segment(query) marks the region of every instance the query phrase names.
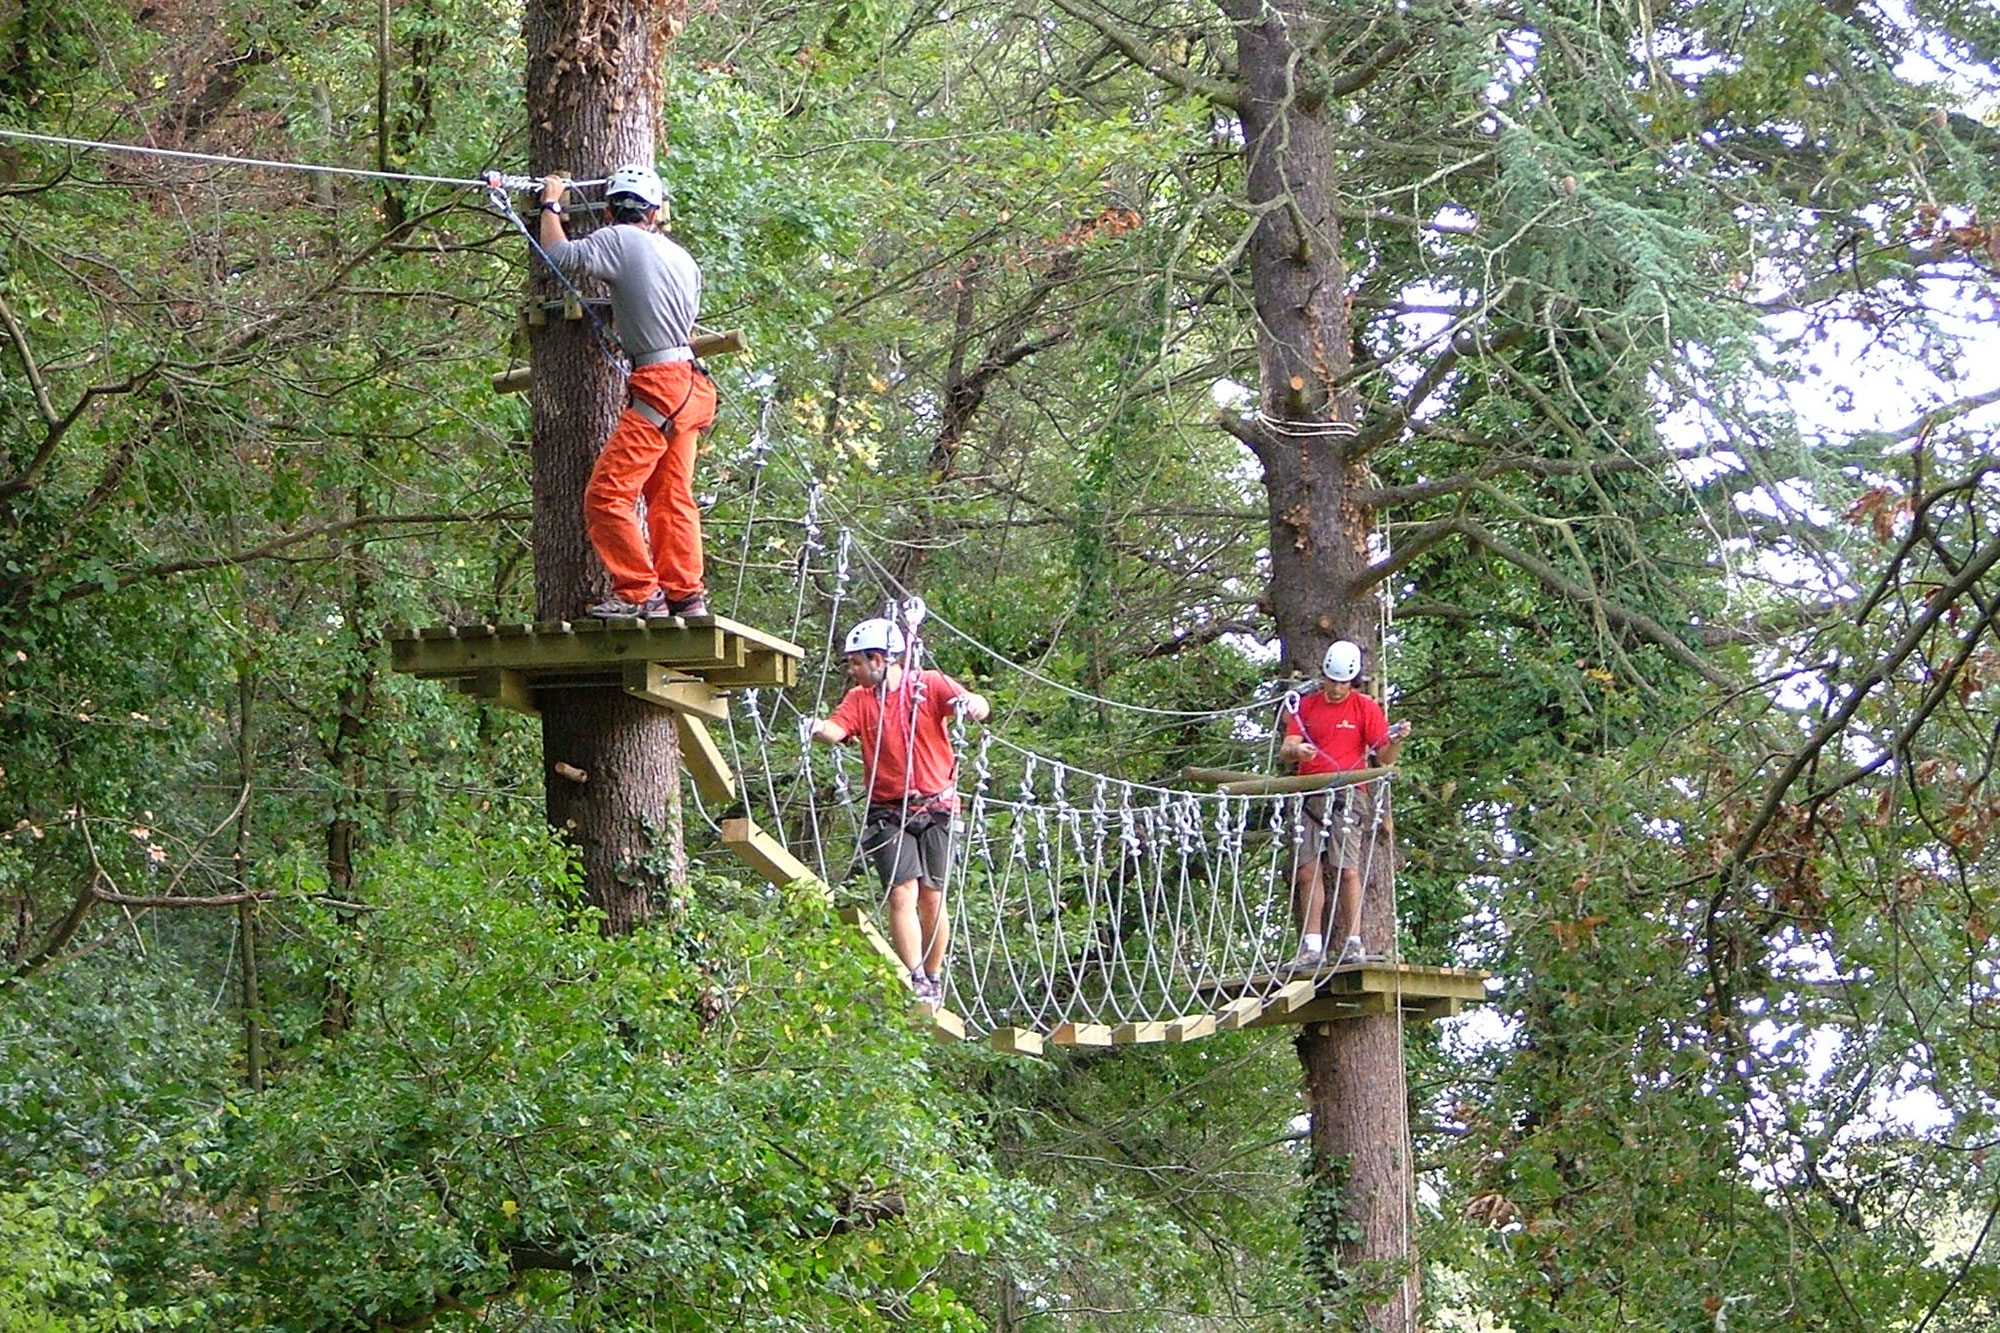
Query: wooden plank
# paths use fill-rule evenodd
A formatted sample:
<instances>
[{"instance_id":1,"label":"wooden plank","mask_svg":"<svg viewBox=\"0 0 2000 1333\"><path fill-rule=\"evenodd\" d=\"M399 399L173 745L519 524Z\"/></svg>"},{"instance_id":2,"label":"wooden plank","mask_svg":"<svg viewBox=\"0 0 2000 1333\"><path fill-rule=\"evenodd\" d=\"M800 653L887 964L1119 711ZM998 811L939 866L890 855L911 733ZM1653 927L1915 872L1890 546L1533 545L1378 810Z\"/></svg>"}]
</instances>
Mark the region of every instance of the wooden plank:
<instances>
[{"instance_id":1,"label":"wooden plank","mask_svg":"<svg viewBox=\"0 0 2000 1333\"><path fill-rule=\"evenodd\" d=\"M1223 1007L1217 1016L1217 1028L1224 1031L1236 1030L1252 1024L1262 1013L1265 1007L1262 999L1254 997L1244 997L1232 1001Z\"/></svg>"},{"instance_id":2,"label":"wooden plank","mask_svg":"<svg viewBox=\"0 0 2000 1333\"><path fill-rule=\"evenodd\" d=\"M1479 1001L1487 998L1486 973L1479 971L1378 963L1367 963L1358 968L1345 969L1326 980L1324 989L1336 993L1387 993L1421 997Z\"/></svg>"},{"instance_id":3,"label":"wooden plank","mask_svg":"<svg viewBox=\"0 0 2000 1333\"><path fill-rule=\"evenodd\" d=\"M790 853L779 840L759 828L747 817L722 821L721 836L725 846L773 884L781 887L802 881L817 886L822 893L831 892L812 870Z\"/></svg>"},{"instance_id":4,"label":"wooden plank","mask_svg":"<svg viewBox=\"0 0 2000 1333\"><path fill-rule=\"evenodd\" d=\"M1171 1043L1180 1043L1211 1035L1217 1031L1219 1019L1216 1014L1187 1015L1167 1022L1165 1040Z\"/></svg>"},{"instance_id":5,"label":"wooden plank","mask_svg":"<svg viewBox=\"0 0 2000 1333\"><path fill-rule=\"evenodd\" d=\"M700 359L723 354L739 353L747 349L743 333L739 328L725 331L709 331L694 333L689 340L689 346L695 358Z\"/></svg>"},{"instance_id":6,"label":"wooden plank","mask_svg":"<svg viewBox=\"0 0 2000 1333\"><path fill-rule=\"evenodd\" d=\"M594 621L576 623L565 633L524 637L460 638L450 626L423 630L420 638L393 640L391 646L393 669L422 676L462 676L481 668L502 667L519 670L528 675L599 669L629 661L657 661L691 673L707 667L742 668L745 646L716 627L670 626L650 629L631 621L609 626Z\"/></svg>"},{"instance_id":7,"label":"wooden plank","mask_svg":"<svg viewBox=\"0 0 2000 1333\"><path fill-rule=\"evenodd\" d=\"M1296 776L1263 776L1249 779L1223 782L1216 788L1220 794L1243 796L1306 793L1356 785L1395 775L1394 767L1372 767L1342 772Z\"/></svg>"},{"instance_id":8,"label":"wooden plank","mask_svg":"<svg viewBox=\"0 0 2000 1333\"><path fill-rule=\"evenodd\" d=\"M528 391L532 382L532 372L530 367L523 366L513 368L496 374L491 377L492 391L498 394L502 394Z\"/></svg>"},{"instance_id":9,"label":"wooden plank","mask_svg":"<svg viewBox=\"0 0 2000 1333\"><path fill-rule=\"evenodd\" d=\"M625 692L692 718L720 722L728 717L728 703L704 681L673 670L657 662L626 662L623 667L623 685Z\"/></svg>"},{"instance_id":10,"label":"wooden plank","mask_svg":"<svg viewBox=\"0 0 2000 1333\"><path fill-rule=\"evenodd\" d=\"M877 927L865 908L854 906L840 908L837 914L839 919L858 930L876 951L895 968L899 976L907 978L909 969Z\"/></svg>"},{"instance_id":11,"label":"wooden plank","mask_svg":"<svg viewBox=\"0 0 2000 1333\"><path fill-rule=\"evenodd\" d=\"M1113 1043L1113 1031L1110 1025L1103 1024L1066 1022L1056 1027L1049 1036L1049 1042L1058 1045L1088 1047L1110 1047Z\"/></svg>"},{"instance_id":12,"label":"wooden plank","mask_svg":"<svg viewBox=\"0 0 2000 1333\"><path fill-rule=\"evenodd\" d=\"M1210 786L1232 782L1255 781L1272 775L1253 771L1193 766L1185 766L1182 771L1183 780L1190 783Z\"/></svg>"},{"instance_id":13,"label":"wooden plank","mask_svg":"<svg viewBox=\"0 0 2000 1333\"><path fill-rule=\"evenodd\" d=\"M1163 1021L1123 1022L1113 1027L1113 1040L1115 1044L1147 1044L1166 1041L1167 1023Z\"/></svg>"},{"instance_id":14,"label":"wooden plank","mask_svg":"<svg viewBox=\"0 0 2000 1333\"><path fill-rule=\"evenodd\" d=\"M711 802L722 803L736 800L737 783L728 763L711 735L700 719L676 710L673 717L683 764L703 798ZM785 850L772 839L780 851ZM733 822L750 823L746 820Z\"/></svg>"},{"instance_id":15,"label":"wooden plank","mask_svg":"<svg viewBox=\"0 0 2000 1333\"><path fill-rule=\"evenodd\" d=\"M796 660L768 650L746 649L744 665L737 667L693 668L713 688L724 689L767 687L784 687L796 684L798 664Z\"/></svg>"},{"instance_id":16,"label":"wooden plank","mask_svg":"<svg viewBox=\"0 0 2000 1333\"><path fill-rule=\"evenodd\" d=\"M530 683L519 672L504 668L488 668L456 681L456 687L466 694L533 717L539 712Z\"/></svg>"},{"instance_id":17,"label":"wooden plank","mask_svg":"<svg viewBox=\"0 0 2000 1333\"><path fill-rule=\"evenodd\" d=\"M1291 1009L1269 1008L1243 1026L1253 1029L1287 1026L1299 1026L1320 1022L1345 1021L1368 1016L1369 997L1322 997ZM1386 1007L1377 1004L1376 1012L1386 1012Z\"/></svg>"},{"instance_id":18,"label":"wooden plank","mask_svg":"<svg viewBox=\"0 0 2000 1333\"><path fill-rule=\"evenodd\" d=\"M1323 993L1358 994L1365 990L1392 991L1408 996L1449 997L1473 1003L1487 998L1486 983L1490 975L1483 970L1374 962L1332 970L1316 970L1311 976ZM1306 974L1285 968L1202 981L1195 987L1199 993L1220 998L1261 993L1281 976L1296 981Z\"/></svg>"},{"instance_id":19,"label":"wooden plank","mask_svg":"<svg viewBox=\"0 0 2000 1333\"><path fill-rule=\"evenodd\" d=\"M726 617L714 616L713 625L731 635L740 637L753 647L772 651L797 659L804 659L805 649L778 636Z\"/></svg>"},{"instance_id":20,"label":"wooden plank","mask_svg":"<svg viewBox=\"0 0 2000 1333\"><path fill-rule=\"evenodd\" d=\"M1031 1029L1015 1027L996 1029L988 1038L988 1043L993 1049L1014 1054L1042 1055L1044 1051L1044 1038L1042 1034Z\"/></svg>"},{"instance_id":21,"label":"wooden plank","mask_svg":"<svg viewBox=\"0 0 2000 1333\"><path fill-rule=\"evenodd\" d=\"M963 1041L967 1039L967 1032L963 1018L950 1010L926 1004L914 1004L911 1011L922 1021L928 1022L932 1037L941 1041Z\"/></svg>"},{"instance_id":22,"label":"wooden plank","mask_svg":"<svg viewBox=\"0 0 2000 1333\"><path fill-rule=\"evenodd\" d=\"M1314 998L1316 991L1315 983L1310 980L1297 980L1279 988L1264 998L1266 1012L1287 1013L1304 1005Z\"/></svg>"}]
</instances>

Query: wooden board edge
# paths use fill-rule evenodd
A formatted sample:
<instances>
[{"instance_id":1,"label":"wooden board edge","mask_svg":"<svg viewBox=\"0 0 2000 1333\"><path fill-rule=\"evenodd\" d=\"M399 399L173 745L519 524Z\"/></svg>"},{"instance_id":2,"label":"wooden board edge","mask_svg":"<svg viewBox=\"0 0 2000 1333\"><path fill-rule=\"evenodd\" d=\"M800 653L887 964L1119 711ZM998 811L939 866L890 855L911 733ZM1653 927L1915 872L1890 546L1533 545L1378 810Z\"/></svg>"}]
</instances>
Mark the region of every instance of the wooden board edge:
<instances>
[{"instance_id":1,"label":"wooden board edge","mask_svg":"<svg viewBox=\"0 0 2000 1333\"><path fill-rule=\"evenodd\" d=\"M1016 1027L999 1028L988 1035L987 1042L993 1049L1008 1053L1040 1056L1045 1052L1045 1040L1043 1034L1031 1029Z\"/></svg>"},{"instance_id":2,"label":"wooden board edge","mask_svg":"<svg viewBox=\"0 0 2000 1333\"><path fill-rule=\"evenodd\" d=\"M1181 1043L1212 1035L1218 1030L1219 1018L1217 1014L1200 1014L1196 1015L1185 1015L1167 1022L1165 1040L1170 1043Z\"/></svg>"},{"instance_id":3,"label":"wooden board edge","mask_svg":"<svg viewBox=\"0 0 2000 1333\"><path fill-rule=\"evenodd\" d=\"M700 719L679 711L673 711L672 715L684 767L703 798L716 804L736 800L738 788L736 778L716 742ZM747 843L754 827L747 819L740 822L748 826L743 839ZM725 844L729 845L729 836L724 833ZM730 824L738 821L725 821L725 828Z\"/></svg>"},{"instance_id":4,"label":"wooden board edge","mask_svg":"<svg viewBox=\"0 0 2000 1333\"><path fill-rule=\"evenodd\" d=\"M1113 1043L1113 1028L1106 1024L1066 1022L1057 1026L1049 1035L1048 1039L1051 1044L1063 1046L1090 1047L1110 1047Z\"/></svg>"},{"instance_id":5,"label":"wooden board edge","mask_svg":"<svg viewBox=\"0 0 2000 1333\"><path fill-rule=\"evenodd\" d=\"M1226 1004L1217 1012L1217 1025L1219 1030L1228 1031L1238 1030L1252 1023L1261 1016L1265 1008L1264 1000L1256 997L1243 997Z\"/></svg>"}]
</instances>

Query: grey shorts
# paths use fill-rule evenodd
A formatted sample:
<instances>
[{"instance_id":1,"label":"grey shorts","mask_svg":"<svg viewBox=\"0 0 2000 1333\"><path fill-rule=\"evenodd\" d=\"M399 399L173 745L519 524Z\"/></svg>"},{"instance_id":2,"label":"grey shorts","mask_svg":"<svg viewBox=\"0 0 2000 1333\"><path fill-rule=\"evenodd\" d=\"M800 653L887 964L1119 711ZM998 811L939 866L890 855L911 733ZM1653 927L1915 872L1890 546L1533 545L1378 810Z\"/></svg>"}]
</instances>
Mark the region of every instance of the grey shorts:
<instances>
[{"instance_id":1,"label":"grey shorts","mask_svg":"<svg viewBox=\"0 0 2000 1333\"><path fill-rule=\"evenodd\" d=\"M953 814L946 811L927 811L904 816L899 805L870 805L860 844L881 878L885 890L911 880L941 890L944 886L951 853Z\"/></svg>"},{"instance_id":2,"label":"grey shorts","mask_svg":"<svg viewBox=\"0 0 2000 1333\"><path fill-rule=\"evenodd\" d=\"M1361 802L1357 793L1350 788L1308 796L1300 803L1301 827L1298 844L1298 859L1301 864L1325 857L1341 868L1360 868L1362 851L1359 813Z\"/></svg>"}]
</instances>

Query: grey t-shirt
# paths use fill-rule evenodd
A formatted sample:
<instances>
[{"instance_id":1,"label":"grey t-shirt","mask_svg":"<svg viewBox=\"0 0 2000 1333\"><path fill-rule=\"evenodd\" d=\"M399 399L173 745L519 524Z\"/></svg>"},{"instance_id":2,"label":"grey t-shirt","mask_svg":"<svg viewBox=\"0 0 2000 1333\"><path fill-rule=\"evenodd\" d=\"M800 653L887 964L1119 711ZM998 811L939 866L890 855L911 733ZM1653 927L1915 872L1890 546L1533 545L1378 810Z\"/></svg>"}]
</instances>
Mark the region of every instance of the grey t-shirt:
<instances>
[{"instance_id":1,"label":"grey t-shirt","mask_svg":"<svg viewBox=\"0 0 2000 1333\"><path fill-rule=\"evenodd\" d=\"M701 277L697 264L684 248L661 234L634 224L607 225L583 238L545 247L552 263L573 276L586 273L608 282L618 339L630 357L686 346L699 309Z\"/></svg>"}]
</instances>

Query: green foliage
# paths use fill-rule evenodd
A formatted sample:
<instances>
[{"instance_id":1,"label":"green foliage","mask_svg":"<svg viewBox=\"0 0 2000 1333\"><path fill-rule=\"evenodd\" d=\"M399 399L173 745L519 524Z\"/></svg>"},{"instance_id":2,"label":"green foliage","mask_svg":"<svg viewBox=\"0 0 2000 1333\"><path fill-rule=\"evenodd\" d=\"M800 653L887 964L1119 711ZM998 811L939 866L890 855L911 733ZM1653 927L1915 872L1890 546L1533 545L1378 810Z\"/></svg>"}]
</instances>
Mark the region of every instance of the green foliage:
<instances>
[{"instance_id":1,"label":"green foliage","mask_svg":"<svg viewBox=\"0 0 2000 1333\"><path fill-rule=\"evenodd\" d=\"M973 1327L951 1294L924 1277L947 1253L982 1251L1028 1221L977 1172L961 1127L931 1103L921 1040L898 1020L892 984L835 936L825 909L804 901L767 902L715 880L671 924L610 940L570 911L570 870L551 839L444 840L380 859L381 909L345 925L322 913L314 952L336 955L358 1022L338 1039L295 1049L282 1084L261 1098L231 1100L213 1126L204 1168L178 1201L196 1236L157 1236L158 1258L176 1287L213 1290L216 1306L242 1327L338 1328L441 1312L470 1326L479 1310L510 1308L607 1327L870 1328L913 1317L940 1328Z\"/></svg>"},{"instance_id":2,"label":"green foliage","mask_svg":"<svg viewBox=\"0 0 2000 1333\"><path fill-rule=\"evenodd\" d=\"M171 1306L132 1306L103 1248L107 1236L96 1214L106 1203L105 1190L68 1175L56 1174L18 1189L0 1188L0 1326L18 1333L141 1333L145 1330L202 1327L208 1310L199 1299Z\"/></svg>"}]
</instances>

